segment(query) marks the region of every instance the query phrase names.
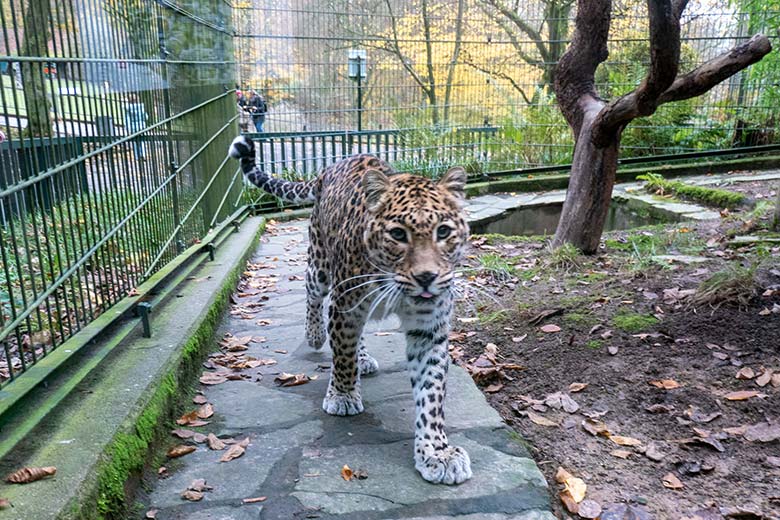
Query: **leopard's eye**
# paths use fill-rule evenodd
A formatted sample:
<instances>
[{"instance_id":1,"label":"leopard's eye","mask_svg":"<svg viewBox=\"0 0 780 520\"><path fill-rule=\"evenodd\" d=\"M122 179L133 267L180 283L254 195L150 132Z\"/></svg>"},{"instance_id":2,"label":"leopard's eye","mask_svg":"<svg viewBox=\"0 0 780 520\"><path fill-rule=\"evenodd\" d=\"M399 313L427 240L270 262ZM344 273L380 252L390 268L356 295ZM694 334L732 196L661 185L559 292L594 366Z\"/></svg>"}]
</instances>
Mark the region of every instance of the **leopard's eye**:
<instances>
[{"instance_id":1,"label":"leopard's eye","mask_svg":"<svg viewBox=\"0 0 780 520\"><path fill-rule=\"evenodd\" d=\"M447 238L451 235L452 229L452 228L446 225L442 225L437 228L436 234L437 240L443 240Z\"/></svg>"},{"instance_id":2,"label":"leopard's eye","mask_svg":"<svg viewBox=\"0 0 780 520\"><path fill-rule=\"evenodd\" d=\"M403 242L403 243L407 242L407 234L404 228L396 227L389 230L390 236L395 240L399 242Z\"/></svg>"}]
</instances>

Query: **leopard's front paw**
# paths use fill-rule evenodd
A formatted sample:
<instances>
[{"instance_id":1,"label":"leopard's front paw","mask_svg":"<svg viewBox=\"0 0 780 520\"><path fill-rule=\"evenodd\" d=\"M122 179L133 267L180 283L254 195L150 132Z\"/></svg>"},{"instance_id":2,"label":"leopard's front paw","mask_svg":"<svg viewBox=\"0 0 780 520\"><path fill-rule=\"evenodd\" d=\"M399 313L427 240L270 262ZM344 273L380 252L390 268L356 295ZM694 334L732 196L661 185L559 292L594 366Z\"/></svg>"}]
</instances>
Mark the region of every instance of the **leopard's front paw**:
<instances>
[{"instance_id":1,"label":"leopard's front paw","mask_svg":"<svg viewBox=\"0 0 780 520\"><path fill-rule=\"evenodd\" d=\"M342 393L329 389L323 401L323 410L330 415L344 416L355 415L362 413L364 409L360 395L354 392L348 393Z\"/></svg>"},{"instance_id":2,"label":"leopard's front paw","mask_svg":"<svg viewBox=\"0 0 780 520\"><path fill-rule=\"evenodd\" d=\"M436 484L441 483L450 485L453 484L459 484L471 478L472 474L469 455L463 448L453 446L449 446L441 450L439 450L428 456L422 456L415 460L415 466L425 480Z\"/></svg>"},{"instance_id":3,"label":"leopard's front paw","mask_svg":"<svg viewBox=\"0 0 780 520\"><path fill-rule=\"evenodd\" d=\"M307 328L306 335L307 341L310 347L315 350L320 350L325 343L326 335L324 329L320 327Z\"/></svg>"},{"instance_id":4,"label":"leopard's front paw","mask_svg":"<svg viewBox=\"0 0 780 520\"><path fill-rule=\"evenodd\" d=\"M358 367L360 375L368 375L377 372L379 367L378 362L371 356L366 353L362 352L358 354Z\"/></svg>"}]
</instances>

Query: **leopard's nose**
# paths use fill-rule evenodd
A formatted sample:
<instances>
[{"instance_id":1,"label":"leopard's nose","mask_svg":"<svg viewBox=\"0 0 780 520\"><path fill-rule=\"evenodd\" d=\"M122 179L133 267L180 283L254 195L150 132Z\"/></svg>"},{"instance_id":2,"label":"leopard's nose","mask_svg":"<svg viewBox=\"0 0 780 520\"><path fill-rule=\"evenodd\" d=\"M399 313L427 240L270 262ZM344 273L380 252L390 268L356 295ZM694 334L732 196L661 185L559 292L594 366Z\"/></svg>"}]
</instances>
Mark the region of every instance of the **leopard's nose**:
<instances>
[{"instance_id":1,"label":"leopard's nose","mask_svg":"<svg viewBox=\"0 0 780 520\"><path fill-rule=\"evenodd\" d=\"M421 273L412 275L415 280L416 280L423 289L427 289L432 282L437 278L438 274L430 271L426 271Z\"/></svg>"}]
</instances>

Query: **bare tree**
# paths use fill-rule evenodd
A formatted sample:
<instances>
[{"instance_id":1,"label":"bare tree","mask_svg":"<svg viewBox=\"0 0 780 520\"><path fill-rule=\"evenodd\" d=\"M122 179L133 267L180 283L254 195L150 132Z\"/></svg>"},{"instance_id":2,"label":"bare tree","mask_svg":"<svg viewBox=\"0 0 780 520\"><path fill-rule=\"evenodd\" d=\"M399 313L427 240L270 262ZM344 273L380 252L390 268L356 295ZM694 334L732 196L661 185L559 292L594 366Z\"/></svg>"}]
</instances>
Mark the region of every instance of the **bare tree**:
<instances>
[{"instance_id":1,"label":"bare tree","mask_svg":"<svg viewBox=\"0 0 780 520\"><path fill-rule=\"evenodd\" d=\"M777 198L772 227L773 231L780 231L780 184L778 184L777 191Z\"/></svg>"},{"instance_id":2,"label":"bare tree","mask_svg":"<svg viewBox=\"0 0 780 520\"><path fill-rule=\"evenodd\" d=\"M40 59L40 61L26 61L21 63L23 90L28 122L26 133L31 136L51 136L53 130L52 121L50 116L51 108L50 102L47 96L46 82L44 77L45 59L48 54L48 44L51 37L51 5L50 0L30 0L23 15L24 25L24 39L20 47L20 56Z\"/></svg>"},{"instance_id":3,"label":"bare tree","mask_svg":"<svg viewBox=\"0 0 780 520\"><path fill-rule=\"evenodd\" d=\"M593 253L597 249L608 212L617 166L622 131L634 118L652 115L661 104L696 97L763 57L771 51L771 44L766 36L758 35L685 74L678 76L680 53L680 18L688 0L648 0L650 52L650 66L644 81L633 91L611 102L601 99L595 90L594 77L597 66L608 58L607 41L610 26L612 5L611 0L578 0L578 10L572 42L558 64L554 86L560 108L575 135L575 146L569 186L560 221L553 240L554 247L569 243L586 253Z\"/></svg>"},{"instance_id":4,"label":"bare tree","mask_svg":"<svg viewBox=\"0 0 780 520\"><path fill-rule=\"evenodd\" d=\"M537 86L548 87L553 85L557 63L564 51L569 29L569 20L574 0L541 0L542 17L536 25L527 20L520 9L528 4L515 0L478 0L478 5L502 30L507 36L516 54L526 63L541 70L542 74ZM488 65L469 58L465 62L474 68L491 75L508 81L529 104L530 99L522 84L505 70L507 63L496 63ZM532 49L527 48L530 41Z\"/></svg>"}]
</instances>

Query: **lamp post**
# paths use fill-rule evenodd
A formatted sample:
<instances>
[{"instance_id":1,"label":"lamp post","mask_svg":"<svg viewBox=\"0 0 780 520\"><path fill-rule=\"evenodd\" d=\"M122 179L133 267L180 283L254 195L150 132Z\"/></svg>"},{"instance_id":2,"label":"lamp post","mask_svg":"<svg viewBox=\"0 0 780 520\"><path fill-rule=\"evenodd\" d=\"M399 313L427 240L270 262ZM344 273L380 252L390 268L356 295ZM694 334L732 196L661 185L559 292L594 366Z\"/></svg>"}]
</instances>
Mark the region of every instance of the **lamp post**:
<instances>
[{"instance_id":1,"label":"lamp post","mask_svg":"<svg viewBox=\"0 0 780 520\"><path fill-rule=\"evenodd\" d=\"M357 127L358 131L362 131L362 85L367 75L366 58L366 49L350 49L348 52L348 74L350 79L356 81L357 85Z\"/></svg>"}]
</instances>

